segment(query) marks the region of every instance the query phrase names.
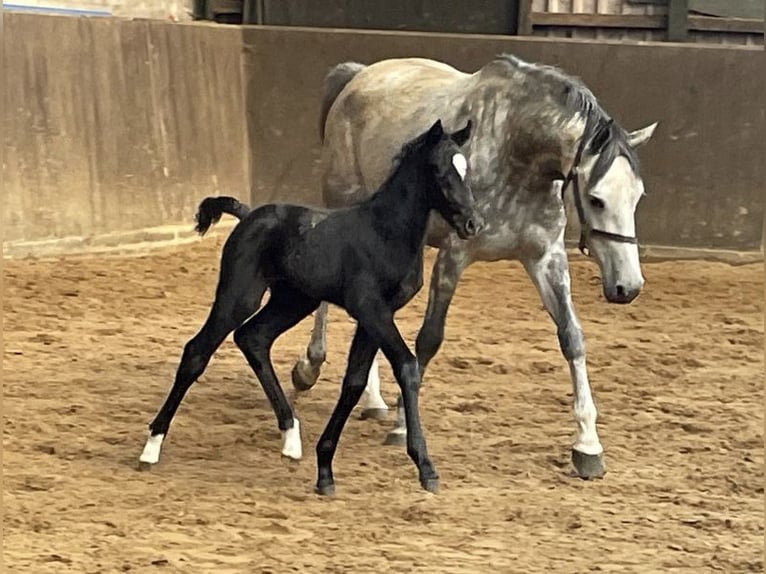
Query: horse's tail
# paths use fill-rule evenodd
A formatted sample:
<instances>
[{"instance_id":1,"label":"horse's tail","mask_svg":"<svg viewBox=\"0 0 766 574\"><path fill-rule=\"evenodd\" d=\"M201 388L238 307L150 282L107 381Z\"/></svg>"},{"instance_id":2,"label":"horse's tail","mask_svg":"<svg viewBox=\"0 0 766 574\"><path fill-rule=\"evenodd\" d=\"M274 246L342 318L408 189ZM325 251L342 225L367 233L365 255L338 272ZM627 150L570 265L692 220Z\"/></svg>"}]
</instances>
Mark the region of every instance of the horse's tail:
<instances>
[{"instance_id":1,"label":"horse's tail","mask_svg":"<svg viewBox=\"0 0 766 574\"><path fill-rule=\"evenodd\" d=\"M197 223L195 229L200 235L204 235L212 225L218 222L224 213L229 214L241 220L250 212L250 208L233 197L225 196L207 197L200 204L195 218Z\"/></svg>"},{"instance_id":2,"label":"horse's tail","mask_svg":"<svg viewBox=\"0 0 766 574\"><path fill-rule=\"evenodd\" d=\"M343 88L360 72L367 66L354 62L343 62L332 67L325 77L319 127L321 140L324 140L326 120L331 107Z\"/></svg>"}]
</instances>

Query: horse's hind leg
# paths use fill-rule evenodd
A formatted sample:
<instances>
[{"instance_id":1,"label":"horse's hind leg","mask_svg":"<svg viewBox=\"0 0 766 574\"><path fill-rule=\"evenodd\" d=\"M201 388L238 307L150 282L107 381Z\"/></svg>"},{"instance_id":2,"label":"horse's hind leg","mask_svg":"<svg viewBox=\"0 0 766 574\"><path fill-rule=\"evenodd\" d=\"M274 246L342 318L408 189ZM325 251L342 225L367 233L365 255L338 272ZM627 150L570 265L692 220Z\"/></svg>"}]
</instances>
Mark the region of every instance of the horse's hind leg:
<instances>
[{"instance_id":1,"label":"horse's hind leg","mask_svg":"<svg viewBox=\"0 0 766 574\"><path fill-rule=\"evenodd\" d=\"M274 286L269 301L258 313L235 331L234 338L235 342L245 356L260 382L277 418L279 428L283 434L282 455L298 460L302 457L302 451L299 421L295 418L274 371L270 355L271 348L277 337L294 326L311 313L318 306L318 302L306 298L297 292L283 290Z\"/></svg>"},{"instance_id":2,"label":"horse's hind leg","mask_svg":"<svg viewBox=\"0 0 766 574\"><path fill-rule=\"evenodd\" d=\"M315 385L319 376L322 364L326 361L326 330L327 326L328 304L325 302L321 302L316 312L314 327L312 331L311 338L306 353L306 357L299 359L294 366L292 372L292 382L295 389L301 392L307 391Z\"/></svg>"},{"instance_id":3,"label":"horse's hind leg","mask_svg":"<svg viewBox=\"0 0 766 574\"><path fill-rule=\"evenodd\" d=\"M256 310L265 290L265 286L257 280L255 285L246 285L242 282L233 282L219 287L215 302L205 323L198 333L185 345L181 360L170 392L150 426L150 434L139 460L144 464L156 464L159 459L162 443L168 431L171 422L180 404L191 385L201 376L214 353L228 335L251 314ZM234 288L238 286L243 290L239 293L233 293L229 285Z\"/></svg>"}]
</instances>

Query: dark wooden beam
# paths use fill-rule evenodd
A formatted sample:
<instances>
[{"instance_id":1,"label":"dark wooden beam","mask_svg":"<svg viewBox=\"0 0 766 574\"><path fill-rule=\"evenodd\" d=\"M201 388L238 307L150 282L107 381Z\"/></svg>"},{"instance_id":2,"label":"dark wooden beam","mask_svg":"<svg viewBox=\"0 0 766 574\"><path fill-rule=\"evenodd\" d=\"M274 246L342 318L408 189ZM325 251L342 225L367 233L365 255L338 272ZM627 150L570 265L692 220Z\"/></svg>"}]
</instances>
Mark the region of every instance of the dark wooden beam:
<instances>
[{"instance_id":1,"label":"dark wooden beam","mask_svg":"<svg viewBox=\"0 0 766 574\"><path fill-rule=\"evenodd\" d=\"M532 10L532 0L518 0L517 27L517 35L530 35L533 33Z\"/></svg>"},{"instance_id":2,"label":"dark wooden beam","mask_svg":"<svg viewBox=\"0 0 766 574\"><path fill-rule=\"evenodd\" d=\"M688 38L688 18L689 0L669 0L668 11L667 40L675 42L685 42Z\"/></svg>"},{"instance_id":3,"label":"dark wooden beam","mask_svg":"<svg viewBox=\"0 0 766 574\"><path fill-rule=\"evenodd\" d=\"M689 15L688 20L688 30L715 32L752 33L764 34L764 21L760 20L745 18L725 18Z\"/></svg>"},{"instance_id":4,"label":"dark wooden beam","mask_svg":"<svg viewBox=\"0 0 766 574\"><path fill-rule=\"evenodd\" d=\"M530 16L533 27L570 27L603 28L650 29L665 29L667 21L667 17L663 15L630 15L553 13L534 13Z\"/></svg>"}]
</instances>

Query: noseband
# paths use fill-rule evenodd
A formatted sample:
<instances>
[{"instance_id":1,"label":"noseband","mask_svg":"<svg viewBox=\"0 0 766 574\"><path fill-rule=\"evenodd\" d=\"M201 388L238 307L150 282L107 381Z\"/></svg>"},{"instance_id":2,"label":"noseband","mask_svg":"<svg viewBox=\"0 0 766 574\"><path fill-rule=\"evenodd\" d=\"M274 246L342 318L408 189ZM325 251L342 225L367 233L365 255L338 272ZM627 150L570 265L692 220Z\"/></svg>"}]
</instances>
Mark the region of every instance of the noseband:
<instances>
[{"instance_id":1,"label":"noseband","mask_svg":"<svg viewBox=\"0 0 766 574\"><path fill-rule=\"evenodd\" d=\"M580 163L585 145L585 139L583 138L578 147L572 167L563 182L561 193L563 202L565 192L571 182L572 185L575 203L580 224L580 235L578 248L583 255L590 256L590 251L587 244L589 236L597 236L609 240L622 243L637 244L638 242L637 237L618 234L594 228L588 222L582 202L579 183L579 172L578 168Z\"/></svg>"}]
</instances>

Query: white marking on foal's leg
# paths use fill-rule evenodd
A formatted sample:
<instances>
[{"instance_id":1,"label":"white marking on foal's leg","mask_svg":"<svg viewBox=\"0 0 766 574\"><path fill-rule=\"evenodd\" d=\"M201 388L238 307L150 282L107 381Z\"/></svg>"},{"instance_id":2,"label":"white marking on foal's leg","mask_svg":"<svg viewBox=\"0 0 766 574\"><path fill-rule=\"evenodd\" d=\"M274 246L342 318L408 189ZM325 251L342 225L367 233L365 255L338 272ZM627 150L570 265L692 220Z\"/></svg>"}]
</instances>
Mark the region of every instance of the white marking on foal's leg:
<instances>
[{"instance_id":1,"label":"white marking on foal's leg","mask_svg":"<svg viewBox=\"0 0 766 574\"><path fill-rule=\"evenodd\" d=\"M371 365L369 372L366 386L361 401L363 410L372 410L377 409L384 410L388 410L388 406L382 397L380 389L379 366L377 354Z\"/></svg>"},{"instance_id":2,"label":"white marking on foal's leg","mask_svg":"<svg viewBox=\"0 0 766 574\"><path fill-rule=\"evenodd\" d=\"M575 442L573 446L574 450L590 455L600 455L603 451L596 429L597 410L593 401L587 373L585 357L578 357L569 362L571 376L573 384L574 396L574 403L573 407L574 415L577 426L577 433Z\"/></svg>"},{"instance_id":3,"label":"white marking on foal's leg","mask_svg":"<svg viewBox=\"0 0 766 574\"><path fill-rule=\"evenodd\" d=\"M151 464L156 464L159 460L162 445L165 435L163 434L158 434L156 435L150 435L140 456L139 460L144 463Z\"/></svg>"},{"instance_id":4,"label":"white marking on foal's leg","mask_svg":"<svg viewBox=\"0 0 766 574\"><path fill-rule=\"evenodd\" d=\"M452 156L452 163L459 175L461 180L465 180L467 172L467 158L462 154L458 153Z\"/></svg>"},{"instance_id":5,"label":"white marking on foal's leg","mask_svg":"<svg viewBox=\"0 0 766 574\"><path fill-rule=\"evenodd\" d=\"M299 421L296 417L293 421L293 427L282 432L283 438L283 442L282 455L295 460L300 460L302 457L302 445L300 431L300 425Z\"/></svg>"}]
</instances>

